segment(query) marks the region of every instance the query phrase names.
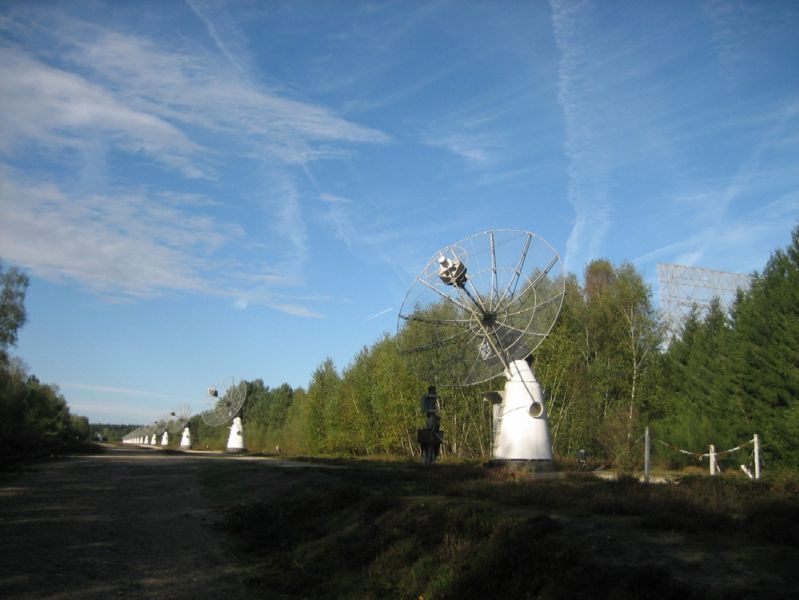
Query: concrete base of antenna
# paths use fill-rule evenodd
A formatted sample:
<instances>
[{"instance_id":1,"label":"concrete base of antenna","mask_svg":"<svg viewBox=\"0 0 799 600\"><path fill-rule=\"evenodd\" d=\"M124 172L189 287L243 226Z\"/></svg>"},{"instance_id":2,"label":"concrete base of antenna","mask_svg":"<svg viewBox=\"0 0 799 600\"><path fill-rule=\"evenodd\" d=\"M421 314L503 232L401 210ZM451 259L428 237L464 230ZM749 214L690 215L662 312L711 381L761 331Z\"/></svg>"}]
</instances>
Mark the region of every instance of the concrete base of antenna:
<instances>
[{"instance_id":1,"label":"concrete base of antenna","mask_svg":"<svg viewBox=\"0 0 799 600\"><path fill-rule=\"evenodd\" d=\"M533 461L537 470L551 470L553 456L542 389L526 361L516 360L511 363L506 374L507 381L503 392L495 393L494 414L494 434L493 455L495 459L507 461Z\"/></svg>"},{"instance_id":2,"label":"concrete base of antenna","mask_svg":"<svg viewBox=\"0 0 799 600\"><path fill-rule=\"evenodd\" d=\"M191 436L189 427L188 426L183 429L180 445L180 449L191 449Z\"/></svg>"},{"instance_id":3,"label":"concrete base of antenna","mask_svg":"<svg viewBox=\"0 0 799 600\"><path fill-rule=\"evenodd\" d=\"M163 446L168 446L169 440L168 432L164 431L162 435L160 445Z\"/></svg>"},{"instance_id":4,"label":"concrete base of antenna","mask_svg":"<svg viewBox=\"0 0 799 600\"><path fill-rule=\"evenodd\" d=\"M242 420L240 417L235 417L231 426L226 450L231 453L242 452L245 450L244 439L244 434Z\"/></svg>"}]
</instances>

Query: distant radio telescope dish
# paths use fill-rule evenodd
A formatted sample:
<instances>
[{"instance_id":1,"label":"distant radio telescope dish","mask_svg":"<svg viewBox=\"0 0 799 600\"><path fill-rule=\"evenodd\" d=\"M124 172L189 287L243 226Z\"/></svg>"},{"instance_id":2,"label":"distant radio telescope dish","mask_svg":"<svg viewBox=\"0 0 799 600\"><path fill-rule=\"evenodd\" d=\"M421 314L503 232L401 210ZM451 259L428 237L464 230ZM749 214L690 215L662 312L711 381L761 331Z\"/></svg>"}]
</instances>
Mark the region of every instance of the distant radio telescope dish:
<instances>
[{"instance_id":1,"label":"distant radio telescope dish","mask_svg":"<svg viewBox=\"0 0 799 600\"><path fill-rule=\"evenodd\" d=\"M207 401L212 402L213 406L199 415L207 425L214 427L222 426L231 423L231 429L227 447L228 452L240 452L244 450L244 435L241 414L247 395L247 383L243 381L237 381L232 378L219 384L210 386L207 391Z\"/></svg>"}]
</instances>

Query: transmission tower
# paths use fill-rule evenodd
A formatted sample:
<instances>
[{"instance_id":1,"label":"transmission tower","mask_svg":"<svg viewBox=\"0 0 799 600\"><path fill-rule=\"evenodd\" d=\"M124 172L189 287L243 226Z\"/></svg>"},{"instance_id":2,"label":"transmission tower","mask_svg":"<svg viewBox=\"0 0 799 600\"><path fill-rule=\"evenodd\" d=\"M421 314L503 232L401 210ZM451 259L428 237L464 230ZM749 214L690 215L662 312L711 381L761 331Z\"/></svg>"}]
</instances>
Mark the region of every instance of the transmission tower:
<instances>
[{"instance_id":1,"label":"transmission tower","mask_svg":"<svg viewBox=\"0 0 799 600\"><path fill-rule=\"evenodd\" d=\"M660 305L668 332L669 339L679 335L685 320L694 308L699 309L700 313L706 310L714 298L718 298L723 308L729 310L736 296L738 290L746 291L751 285L752 277L748 275L673 264L660 263L657 265L660 293Z\"/></svg>"}]
</instances>

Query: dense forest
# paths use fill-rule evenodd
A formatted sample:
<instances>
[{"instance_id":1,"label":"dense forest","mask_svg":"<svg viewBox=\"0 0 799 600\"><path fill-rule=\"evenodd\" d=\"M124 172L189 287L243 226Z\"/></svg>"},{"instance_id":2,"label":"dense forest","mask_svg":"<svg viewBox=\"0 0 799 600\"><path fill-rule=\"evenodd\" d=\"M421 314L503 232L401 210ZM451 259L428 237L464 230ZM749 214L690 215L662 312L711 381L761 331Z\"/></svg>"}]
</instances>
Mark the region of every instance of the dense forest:
<instances>
[{"instance_id":1,"label":"dense forest","mask_svg":"<svg viewBox=\"0 0 799 600\"><path fill-rule=\"evenodd\" d=\"M677 447L703 453L712 442L719 449L733 448L759 433L767 466L799 467L799 409L799 226L795 227L789 247L774 252L761 273L755 273L751 289L741 292L729 311L716 301L706 311L695 310L676 337L668 338L648 287L632 264L615 265L602 259L587 264L581 281L569 274L561 312L555 327L533 356L533 368L546 393L548 414L555 455L566 461L584 449L593 462L631 469L642 462L641 434L648 425L655 441L655 459L664 466L678 467L696 463L698 458L676 451ZM247 382L248 396L243 410L246 444L249 450L290 454L411 457L420 454L415 431L424 424L419 402L429 383L416 376L412 358L403 353L403 336L420 334L411 327L365 347L341 370L328 358L314 370L307 388L269 387L261 380ZM0 363L0 443L7 445L20 440L89 436L89 426L81 417L72 417L56 387L43 385L5 352L25 319L23 300L27 278L14 268L3 275L3 312ZM491 446L490 408L482 393L503 386L502 379L476 386L439 388L440 425L445 434L444 457L468 459L488 458ZM190 422L195 448L223 448L227 437L227 427L209 427L196 415ZM103 435L118 438L118 430L106 425ZM728 457L733 465L748 460L741 455Z\"/></svg>"},{"instance_id":2,"label":"dense forest","mask_svg":"<svg viewBox=\"0 0 799 600\"><path fill-rule=\"evenodd\" d=\"M13 267L4 272L0 263L0 458L54 449L72 442L87 440L90 434L88 418L70 414L68 404L55 385L42 384L35 375L30 374L22 361L8 353L8 348L16 343L19 329L25 323L27 316L24 304L25 293L29 282L25 274Z\"/></svg>"},{"instance_id":3,"label":"dense forest","mask_svg":"<svg viewBox=\"0 0 799 600\"><path fill-rule=\"evenodd\" d=\"M707 311L694 311L675 338L669 339L653 303L652 292L632 265L596 260L587 265L581 282L569 275L561 314L555 327L533 357L535 374L545 389L554 450L561 458L573 457L581 449L596 461L630 469L642 461L641 434L648 425L656 442L655 459L665 466L676 467L697 463L697 458L678 452L676 447L704 453L712 442L720 450L732 448L759 434L763 444L764 461L771 466L799 466L799 450L791 440L799 439L799 229L795 228L788 248L774 252L761 274L755 272L751 289L741 293L728 311L715 301ZM311 454L414 456L420 453L414 437L424 418L418 405L428 383L414 376L399 336L414 334L406 330L395 335L387 335L357 354L341 371L328 358L316 368L306 389L292 389L287 383L272 389L259 380L248 383L249 392L243 415L248 446L251 450ZM445 438L444 457L481 458L490 455L490 418L483 392L503 386L502 380L479 386L439 389L440 411ZM197 416L192 423L199 446L223 447L227 430L206 427ZM747 462L746 453L728 457L732 464Z\"/></svg>"}]
</instances>

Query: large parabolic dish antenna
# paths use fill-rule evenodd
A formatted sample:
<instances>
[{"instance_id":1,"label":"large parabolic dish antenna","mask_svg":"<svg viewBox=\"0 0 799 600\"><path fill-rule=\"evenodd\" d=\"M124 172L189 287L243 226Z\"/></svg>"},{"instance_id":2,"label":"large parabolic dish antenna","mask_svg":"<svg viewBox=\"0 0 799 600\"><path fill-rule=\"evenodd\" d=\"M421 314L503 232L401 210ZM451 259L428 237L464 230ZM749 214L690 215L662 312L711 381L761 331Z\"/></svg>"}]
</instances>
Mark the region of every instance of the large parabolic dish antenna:
<instances>
[{"instance_id":1,"label":"large parabolic dish antenna","mask_svg":"<svg viewBox=\"0 0 799 600\"><path fill-rule=\"evenodd\" d=\"M246 398L246 381L237 382L233 378L210 386L207 391L206 401L213 405L201 414L201 418L207 425L215 427L226 425L238 416Z\"/></svg>"},{"instance_id":2,"label":"large parabolic dish antenna","mask_svg":"<svg viewBox=\"0 0 799 600\"><path fill-rule=\"evenodd\" d=\"M532 232L516 230L492 230L466 238L435 253L411 286L399 313L397 340L411 367L427 383L466 385L477 384L505 376L504 389L483 395L493 403L492 450L495 459L532 461L550 468L553 462L544 396L527 359L548 335L558 316L564 297L565 283L560 256L549 243Z\"/></svg>"},{"instance_id":3,"label":"large parabolic dish antenna","mask_svg":"<svg viewBox=\"0 0 799 600\"><path fill-rule=\"evenodd\" d=\"M555 323L562 304L565 284L560 256L548 242L532 232L517 230L492 230L468 237L435 253L413 283L400 309L398 321L398 339L402 350L410 356L411 363L424 379L442 384L470 385L488 381L505 373L513 361L526 358L542 343ZM425 355L417 360L413 354Z\"/></svg>"}]
</instances>

